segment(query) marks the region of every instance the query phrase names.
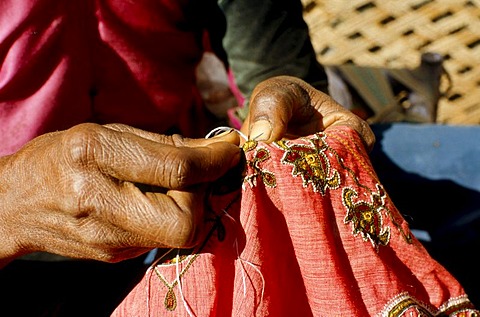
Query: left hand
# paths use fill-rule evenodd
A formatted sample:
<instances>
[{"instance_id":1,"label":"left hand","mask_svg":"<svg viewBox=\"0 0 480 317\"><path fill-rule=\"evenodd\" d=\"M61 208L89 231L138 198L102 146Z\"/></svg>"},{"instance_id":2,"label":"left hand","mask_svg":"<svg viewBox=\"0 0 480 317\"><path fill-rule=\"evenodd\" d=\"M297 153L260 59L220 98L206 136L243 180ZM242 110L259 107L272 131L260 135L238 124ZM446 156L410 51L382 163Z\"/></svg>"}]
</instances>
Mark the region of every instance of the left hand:
<instances>
[{"instance_id":1,"label":"left hand","mask_svg":"<svg viewBox=\"0 0 480 317\"><path fill-rule=\"evenodd\" d=\"M242 153L238 145L240 141L237 133L227 133L211 139L189 139L176 135L160 135L119 124L101 125L90 123L83 123L66 130L44 134L33 139L12 155L0 157L0 268L19 256L38 251L44 251L68 257L113 262L135 257L154 248L191 248L204 239L204 205L209 183L214 182L237 170L242 158Z\"/></svg>"},{"instance_id":2,"label":"left hand","mask_svg":"<svg viewBox=\"0 0 480 317\"><path fill-rule=\"evenodd\" d=\"M296 138L312 134L334 126L348 126L359 133L368 151L372 149L375 142L375 136L368 123L347 109L343 107L328 95L318 90L299 78L288 76L278 76L267 79L256 86L251 96L249 113L240 130L250 138L268 143L285 138Z\"/></svg>"}]
</instances>

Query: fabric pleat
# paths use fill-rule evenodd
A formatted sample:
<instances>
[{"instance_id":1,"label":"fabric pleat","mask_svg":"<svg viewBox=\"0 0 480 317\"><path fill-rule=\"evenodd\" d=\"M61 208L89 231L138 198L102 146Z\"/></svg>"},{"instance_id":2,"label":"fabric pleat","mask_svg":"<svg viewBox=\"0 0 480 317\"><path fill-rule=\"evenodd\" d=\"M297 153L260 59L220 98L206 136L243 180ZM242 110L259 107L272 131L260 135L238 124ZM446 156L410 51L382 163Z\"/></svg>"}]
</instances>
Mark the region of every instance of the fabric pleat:
<instances>
[{"instance_id":1,"label":"fabric pleat","mask_svg":"<svg viewBox=\"0 0 480 317\"><path fill-rule=\"evenodd\" d=\"M448 271L432 258L410 231L408 224L397 209L380 183L357 133L346 127L336 127L307 137L268 144L248 140L243 147L247 158L247 169L242 189L235 192L209 198L210 215L205 224L211 229L205 243L187 254L173 250L151 266L143 279L114 311L113 316L440 316L478 316L479 312L473 306L461 285Z\"/></svg>"}]
</instances>

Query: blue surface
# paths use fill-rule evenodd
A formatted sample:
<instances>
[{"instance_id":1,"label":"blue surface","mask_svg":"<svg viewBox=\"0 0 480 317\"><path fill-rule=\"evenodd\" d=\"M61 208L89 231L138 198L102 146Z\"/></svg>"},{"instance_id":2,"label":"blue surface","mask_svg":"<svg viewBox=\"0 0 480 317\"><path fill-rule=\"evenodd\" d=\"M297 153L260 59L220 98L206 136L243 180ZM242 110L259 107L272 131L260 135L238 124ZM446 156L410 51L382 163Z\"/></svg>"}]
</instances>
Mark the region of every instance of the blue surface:
<instances>
[{"instance_id":1,"label":"blue surface","mask_svg":"<svg viewBox=\"0 0 480 317\"><path fill-rule=\"evenodd\" d=\"M428 230L431 234L437 232L443 237L444 231L459 230L465 226L471 228L471 222L480 221L480 126L455 126L428 124L395 123L386 125L372 125L377 141L371 155L371 159L379 177L399 209L412 217L412 226ZM431 217L434 212L436 217ZM479 232L473 233L480 236Z\"/></svg>"},{"instance_id":2,"label":"blue surface","mask_svg":"<svg viewBox=\"0 0 480 317\"><path fill-rule=\"evenodd\" d=\"M461 283L474 304L480 308L480 273L476 259L476 255L480 249L480 126L458 126L427 124L396 123L371 125L378 140L370 155L372 163L382 183L398 209L409 223L414 232L425 233L429 239L421 241L433 257L450 271Z\"/></svg>"},{"instance_id":3,"label":"blue surface","mask_svg":"<svg viewBox=\"0 0 480 317\"><path fill-rule=\"evenodd\" d=\"M399 123L397 124L372 126L380 137L377 144L385 154L394 163L406 172L411 173L433 180L450 180L463 187L480 191L480 126L455 126Z\"/></svg>"}]
</instances>

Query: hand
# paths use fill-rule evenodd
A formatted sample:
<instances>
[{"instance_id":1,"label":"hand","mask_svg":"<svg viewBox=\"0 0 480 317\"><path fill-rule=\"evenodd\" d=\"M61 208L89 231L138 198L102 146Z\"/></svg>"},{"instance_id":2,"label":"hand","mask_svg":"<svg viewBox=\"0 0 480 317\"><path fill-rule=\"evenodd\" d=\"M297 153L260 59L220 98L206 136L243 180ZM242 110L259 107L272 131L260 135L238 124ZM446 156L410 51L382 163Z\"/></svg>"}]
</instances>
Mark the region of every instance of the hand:
<instances>
[{"instance_id":1,"label":"hand","mask_svg":"<svg viewBox=\"0 0 480 317\"><path fill-rule=\"evenodd\" d=\"M367 149L371 150L375 142L375 137L368 123L340 105L329 96L314 88L303 80L288 76L278 76L266 80L257 85L251 95L249 113L243 124L241 131L249 137L269 143L285 137L291 139L309 135L339 125L348 126L357 131L362 138Z\"/></svg>"},{"instance_id":2,"label":"hand","mask_svg":"<svg viewBox=\"0 0 480 317\"><path fill-rule=\"evenodd\" d=\"M65 131L47 134L34 139L15 154L0 158L0 266L18 256L35 251L45 251L71 257L93 259L111 262L137 256L155 247L190 247L197 243L207 184L219 178L238 163L241 157L238 134L232 133L210 139L185 139L179 136L166 136L150 133L122 125L110 125L82 124ZM142 192L136 184L152 185L163 190Z\"/></svg>"}]
</instances>

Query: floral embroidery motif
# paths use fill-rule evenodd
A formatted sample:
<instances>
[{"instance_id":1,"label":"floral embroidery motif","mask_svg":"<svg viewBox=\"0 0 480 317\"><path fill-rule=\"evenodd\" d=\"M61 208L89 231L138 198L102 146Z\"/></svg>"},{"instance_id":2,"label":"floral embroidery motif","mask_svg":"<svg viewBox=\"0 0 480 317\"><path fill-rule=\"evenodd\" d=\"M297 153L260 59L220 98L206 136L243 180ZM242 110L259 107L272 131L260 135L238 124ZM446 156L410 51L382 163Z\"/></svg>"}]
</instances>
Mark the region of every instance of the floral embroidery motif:
<instances>
[{"instance_id":1,"label":"floral embroidery motif","mask_svg":"<svg viewBox=\"0 0 480 317\"><path fill-rule=\"evenodd\" d=\"M284 164L293 166L292 173L294 177L298 176L302 178L303 187L306 188L311 184L313 191L325 195L327 189L335 190L341 188L342 179L338 170L332 166L330 155L338 164L340 169L344 169L347 175L355 182L358 187L363 189L370 194L371 202L361 201L355 201L359 195L358 189L344 187L342 193L343 204L346 208L346 214L344 220L345 224L352 223L354 235L361 234L364 241L370 241L374 248L388 245L390 238L390 227L384 224L384 217L388 217L404 238L407 243L412 243L412 239L408 230L406 232L385 204L387 195L382 186L377 184L374 190L359 182L358 178L354 171L347 167L339 155L326 141L327 135L322 132L316 134L309 138L302 138L303 142L283 140L272 143L284 152L280 161ZM268 148L258 146L258 142L254 140L249 140L242 146L245 153L255 151L247 161L247 175L244 180L252 187L256 186L257 178L261 179L266 186L273 188L277 186L275 174L267 170L262 165L272 158Z\"/></svg>"},{"instance_id":2,"label":"floral embroidery motif","mask_svg":"<svg viewBox=\"0 0 480 317\"><path fill-rule=\"evenodd\" d=\"M247 160L247 175L243 181L249 183L251 187L256 186L256 182L257 178L261 178L264 184L269 187L274 188L276 185L276 179L274 174L266 169L261 169L260 164L264 162L270 158L270 152L266 148L260 147L257 148L258 142L251 140L246 142L243 146L243 150L246 152L256 150L251 160Z\"/></svg>"},{"instance_id":3,"label":"floral embroidery motif","mask_svg":"<svg viewBox=\"0 0 480 317\"><path fill-rule=\"evenodd\" d=\"M274 144L286 151L281 161L283 163L293 165L292 175L296 176L300 175L303 181L303 185L305 188L310 184L312 185L314 192L320 192L323 196L328 188L335 189L340 186L340 176L337 170L332 170L326 151L329 147L324 140L327 136L322 133L317 133L314 138L306 139L311 145L299 144L291 144L286 141L279 141Z\"/></svg>"},{"instance_id":4,"label":"floral embroidery motif","mask_svg":"<svg viewBox=\"0 0 480 317\"><path fill-rule=\"evenodd\" d=\"M346 187L343 189L342 196L343 203L347 209L347 213L344 220L346 224L352 221L353 233L356 234L360 233L365 241L370 240L373 246L376 247L379 245L387 245L390 238L390 227L383 227L383 219L381 211L386 208L384 207L386 194L382 186L377 184L376 187L378 192L372 192L371 197L371 203L363 201L354 202L354 198L358 197L358 193L354 189Z\"/></svg>"}]
</instances>

